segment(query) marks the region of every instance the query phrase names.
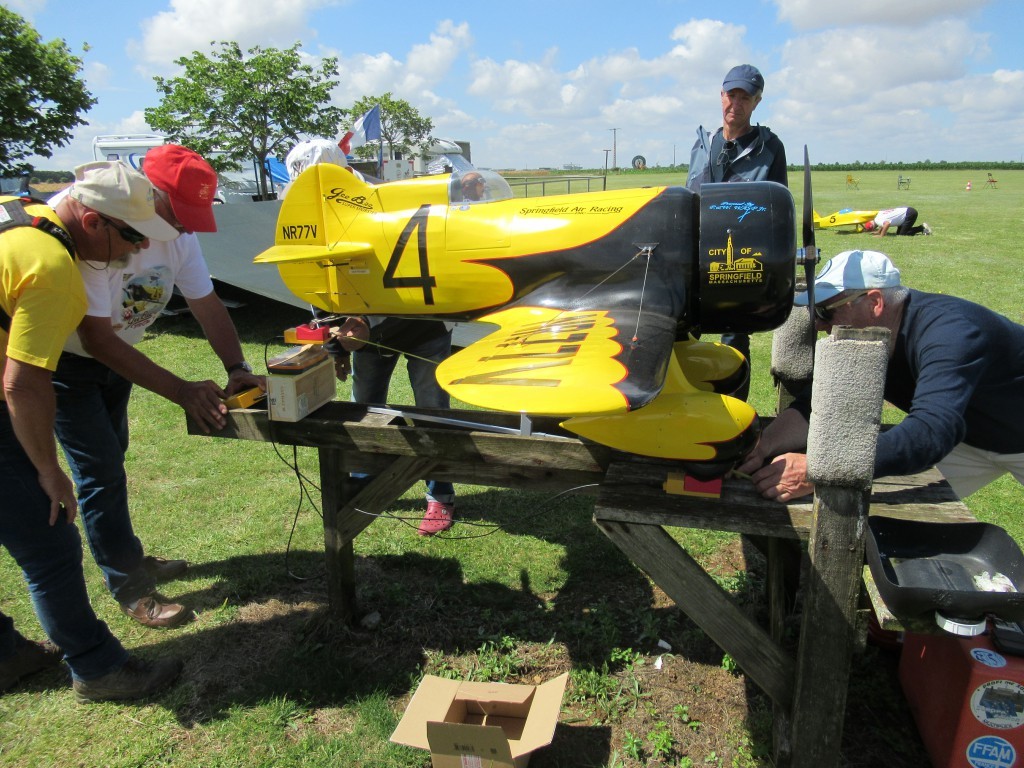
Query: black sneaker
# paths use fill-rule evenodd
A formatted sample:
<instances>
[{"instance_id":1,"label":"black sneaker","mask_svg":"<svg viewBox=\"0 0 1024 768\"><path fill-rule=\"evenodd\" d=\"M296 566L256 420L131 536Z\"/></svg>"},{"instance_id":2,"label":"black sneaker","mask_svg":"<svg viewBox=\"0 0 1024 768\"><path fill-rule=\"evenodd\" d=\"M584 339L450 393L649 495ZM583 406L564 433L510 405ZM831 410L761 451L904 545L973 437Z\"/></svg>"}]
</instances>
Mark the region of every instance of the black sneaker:
<instances>
[{"instance_id":1,"label":"black sneaker","mask_svg":"<svg viewBox=\"0 0 1024 768\"><path fill-rule=\"evenodd\" d=\"M155 580L157 584L183 577L186 572L188 567L187 561L179 559L175 560L168 560L162 557L150 556L143 556L143 567Z\"/></svg>"},{"instance_id":2,"label":"black sneaker","mask_svg":"<svg viewBox=\"0 0 1024 768\"><path fill-rule=\"evenodd\" d=\"M0 662L0 692L5 691L13 686L21 679L43 670L59 666L63 657L63 652L51 642L36 642L27 640L19 635L16 641L16 648L14 654L5 661Z\"/></svg>"},{"instance_id":3,"label":"black sneaker","mask_svg":"<svg viewBox=\"0 0 1024 768\"><path fill-rule=\"evenodd\" d=\"M181 659L162 659L152 662L147 662L131 655L128 660L118 669L99 678L86 681L74 680L73 685L78 703L130 700L149 696L167 685L176 678L183 668Z\"/></svg>"}]
</instances>

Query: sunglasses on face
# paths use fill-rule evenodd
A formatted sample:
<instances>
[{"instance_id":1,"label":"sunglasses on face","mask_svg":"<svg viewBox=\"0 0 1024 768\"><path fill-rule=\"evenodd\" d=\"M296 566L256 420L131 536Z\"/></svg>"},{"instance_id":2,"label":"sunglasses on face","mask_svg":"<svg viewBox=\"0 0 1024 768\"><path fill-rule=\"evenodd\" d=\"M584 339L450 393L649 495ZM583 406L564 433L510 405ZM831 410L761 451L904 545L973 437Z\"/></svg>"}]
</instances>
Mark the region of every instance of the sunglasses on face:
<instances>
[{"instance_id":1,"label":"sunglasses on face","mask_svg":"<svg viewBox=\"0 0 1024 768\"><path fill-rule=\"evenodd\" d=\"M133 228L127 225L122 226L117 224L105 215L98 213L99 217L109 226L117 231L120 236L127 242L132 245L139 245L147 239L147 236L139 232Z\"/></svg>"},{"instance_id":2,"label":"sunglasses on face","mask_svg":"<svg viewBox=\"0 0 1024 768\"><path fill-rule=\"evenodd\" d=\"M867 295L867 291L860 291L852 294L828 306L815 305L814 312L817 319L824 323L829 324L833 322L835 311L842 306L853 303Z\"/></svg>"}]
</instances>

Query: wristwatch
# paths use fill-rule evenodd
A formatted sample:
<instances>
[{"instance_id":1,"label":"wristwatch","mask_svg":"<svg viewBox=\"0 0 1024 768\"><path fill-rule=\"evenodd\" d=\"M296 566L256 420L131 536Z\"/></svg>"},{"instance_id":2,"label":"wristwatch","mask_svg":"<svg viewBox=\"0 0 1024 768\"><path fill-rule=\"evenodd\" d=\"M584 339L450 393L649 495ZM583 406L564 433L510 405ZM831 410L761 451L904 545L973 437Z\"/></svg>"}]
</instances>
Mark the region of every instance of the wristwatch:
<instances>
[{"instance_id":1,"label":"wristwatch","mask_svg":"<svg viewBox=\"0 0 1024 768\"><path fill-rule=\"evenodd\" d=\"M234 372L238 370L243 370L251 374L253 370L252 366L246 361L242 361L226 367L226 371L229 376Z\"/></svg>"}]
</instances>

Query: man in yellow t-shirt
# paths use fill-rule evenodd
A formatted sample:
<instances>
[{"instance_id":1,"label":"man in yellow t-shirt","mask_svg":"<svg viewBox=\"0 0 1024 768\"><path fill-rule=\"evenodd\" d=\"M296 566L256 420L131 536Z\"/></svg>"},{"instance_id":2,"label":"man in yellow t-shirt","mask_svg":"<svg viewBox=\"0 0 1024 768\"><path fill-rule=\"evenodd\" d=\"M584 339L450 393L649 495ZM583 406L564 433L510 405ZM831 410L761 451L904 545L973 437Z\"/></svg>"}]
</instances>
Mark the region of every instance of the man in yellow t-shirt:
<instances>
[{"instance_id":1,"label":"man in yellow t-shirt","mask_svg":"<svg viewBox=\"0 0 1024 768\"><path fill-rule=\"evenodd\" d=\"M106 264L122 261L154 239L173 239L178 233L155 213L153 186L141 174L120 163L100 162L78 167L72 193L56 208L17 199L0 199L0 362L3 372L0 419L0 540L24 573L39 621L51 640L49 644L31 642L16 631L12 620L0 612L0 692L27 675L67 661L79 701L132 699L148 695L175 679L182 666L177 658L145 663L130 655L90 608L83 572L81 540L74 522L77 506L73 485L58 462L54 434L55 395L50 381L64 343L83 317L87 301L75 257Z\"/></svg>"}]
</instances>

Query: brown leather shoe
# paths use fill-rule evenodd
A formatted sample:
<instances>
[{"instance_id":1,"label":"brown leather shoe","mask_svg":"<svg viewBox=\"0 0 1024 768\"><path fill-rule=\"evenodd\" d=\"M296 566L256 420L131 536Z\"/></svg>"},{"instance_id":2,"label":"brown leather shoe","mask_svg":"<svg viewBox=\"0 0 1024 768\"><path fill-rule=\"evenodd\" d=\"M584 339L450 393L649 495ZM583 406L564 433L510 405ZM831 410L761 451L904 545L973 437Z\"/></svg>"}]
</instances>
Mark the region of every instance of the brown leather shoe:
<instances>
[{"instance_id":1,"label":"brown leather shoe","mask_svg":"<svg viewBox=\"0 0 1024 768\"><path fill-rule=\"evenodd\" d=\"M161 557L151 556L143 556L143 566L150 575L154 577L156 583L161 583L182 577L186 573L188 566L187 561L179 559L175 560L169 560Z\"/></svg>"},{"instance_id":2,"label":"brown leather shoe","mask_svg":"<svg viewBox=\"0 0 1024 768\"><path fill-rule=\"evenodd\" d=\"M166 598L157 593L138 599L133 608L130 604L120 604L121 610L127 615L145 626L153 628L172 628L180 626L194 617L191 610L182 605L169 602Z\"/></svg>"}]
</instances>

